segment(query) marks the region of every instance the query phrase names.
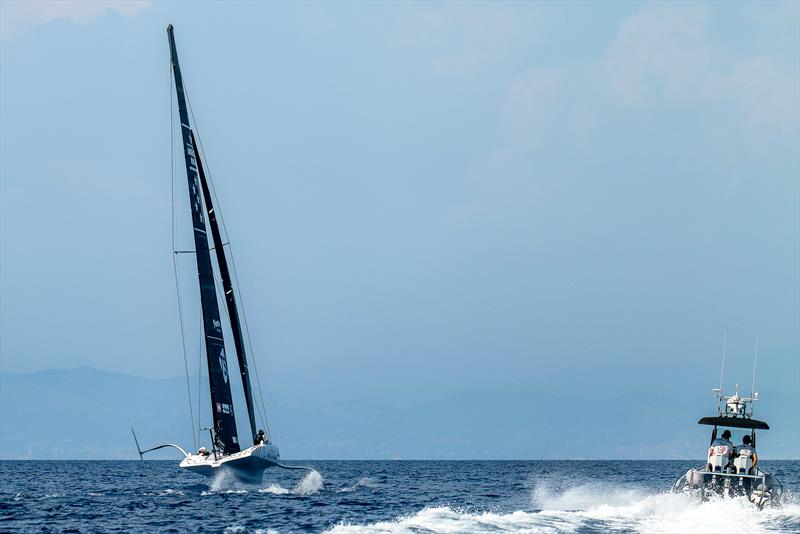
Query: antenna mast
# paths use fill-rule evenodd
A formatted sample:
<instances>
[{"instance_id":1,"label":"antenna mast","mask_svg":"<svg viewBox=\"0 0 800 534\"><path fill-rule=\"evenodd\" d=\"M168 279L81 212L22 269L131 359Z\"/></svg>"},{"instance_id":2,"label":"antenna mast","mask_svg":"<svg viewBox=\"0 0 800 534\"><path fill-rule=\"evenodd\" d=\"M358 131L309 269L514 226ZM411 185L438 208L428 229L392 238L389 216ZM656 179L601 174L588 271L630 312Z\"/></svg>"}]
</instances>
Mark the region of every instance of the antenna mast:
<instances>
[{"instance_id":1,"label":"antenna mast","mask_svg":"<svg viewBox=\"0 0 800 534\"><path fill-rule=\"evenodd\" d=\"M723 382L725 362L727 345L727 341L728 333L727 328L724 332L724 338L722 356L722 362L720 378L719 393L721 396L723 388Z\"/></svg>"},{"instance_id":2,"label":"antenna mast","mask_svg":"<svg viewBox=\"0 0 800 534\"><path fill-rule=\"evenodd\" d=\"M758 350L758 341L759 331L756 331L754 347L754 355L753 372L751 392L751 398L754 398L755 392L756 369Z\"/></svg>"},{"instance_id":3,"label":"antenna mast","mask_svg":"<svg viewBox=\"0 0 800 534\"><path fill-rule=\"evenodd\" d=\"M722 362L720 376L720 382L719 387L714 389L713 391L718 402L717 410L720 415L722 412L721 404L723 396L723 384L725 361L726 357L727 345L728 330L724 329L724 335L722 357Z\"/></svg>"}]
</instances>

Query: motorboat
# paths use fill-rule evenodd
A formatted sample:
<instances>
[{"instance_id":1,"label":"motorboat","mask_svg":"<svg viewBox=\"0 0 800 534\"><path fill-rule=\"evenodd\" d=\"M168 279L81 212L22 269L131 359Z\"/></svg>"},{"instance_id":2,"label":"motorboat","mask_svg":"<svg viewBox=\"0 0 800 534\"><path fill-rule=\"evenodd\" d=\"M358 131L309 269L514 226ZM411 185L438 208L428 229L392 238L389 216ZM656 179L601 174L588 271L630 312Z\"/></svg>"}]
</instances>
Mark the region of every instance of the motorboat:
<instances>
[{"instance_id":1,"label":"motorboat","mask_svg":"<svg viewBox=\"0 0 800 534\"><path fill-rule=\"evenodd\" d=\"M768 430L770 426L765 422L753 418L753 405L758 399L758 392L752 391L749 397L741 395L738 383L734 395L726 396L722 390L722 375L724 371L724 352L723 348L723 370L720 381L720 387L713 390L717 401L717 415L701 418L697 423L712 427L706 460L702 466L690 469L676 480L672 491L697 495L703 500L718 498L744 497L759 508L780 506L783 494L783 486L775 477L762 469L758 464L759 459L756 451L757 431ZM754 378L755 374L755 361L754 357Z\"/></svg>"}]
</instances>

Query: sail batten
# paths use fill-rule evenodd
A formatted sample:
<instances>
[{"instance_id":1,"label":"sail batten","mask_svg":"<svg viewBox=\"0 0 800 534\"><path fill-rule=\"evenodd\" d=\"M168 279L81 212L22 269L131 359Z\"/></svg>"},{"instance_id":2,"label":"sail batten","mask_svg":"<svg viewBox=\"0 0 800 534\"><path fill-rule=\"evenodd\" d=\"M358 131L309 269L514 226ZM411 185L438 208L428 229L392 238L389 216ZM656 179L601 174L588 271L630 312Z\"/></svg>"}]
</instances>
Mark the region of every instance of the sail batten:
<instances>
[{"instance_id":1,"label":"sail batten","mask_svg":"<svg viewBox=\"0 0 800 534\"><path fill-rule=\"evenodd\" d=\"M238 438L220 314L206 228L206 218L204 214L203 196L199 172L199 161L193 132L190 127L185 95L172 26L168 30L172 69L175 81L189 191L189 195L199 283L211 401L211 407L214 423L215 445L224 455L241 451Z\"/></svg>"}]
</instances>

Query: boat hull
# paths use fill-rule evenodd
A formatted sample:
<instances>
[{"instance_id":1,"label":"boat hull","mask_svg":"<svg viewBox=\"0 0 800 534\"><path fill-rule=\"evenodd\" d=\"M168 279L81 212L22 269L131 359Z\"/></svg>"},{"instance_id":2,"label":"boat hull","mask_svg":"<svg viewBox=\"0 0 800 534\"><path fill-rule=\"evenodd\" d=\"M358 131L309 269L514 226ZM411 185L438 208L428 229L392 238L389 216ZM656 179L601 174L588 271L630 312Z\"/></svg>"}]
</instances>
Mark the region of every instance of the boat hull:
<instances>
[{"instance_id":1,"label":"boat hull","mask_svg":"<svg viewBox=\"0 0 800 534\"><path fill-rule=\"evenodd\" d=\"M673 486L674 492L698 495L703 501L715 498L722 498L745 497L759 508L780 506L783 492L782 484L773 476L756 468L751 476L732 473L710 472L699 468L689 470L676 481Z\"/></svg>"},{"instance_id":2,"label":"boat hull","mask_svg":"<svg viewBox=\"0 0 800 534\"><path fill-rule=\"evenodd\" d=\"M260 444L234 454L223 456L206 455L196 454L188 455L180 462L180 467L196 474L207 476L213 476L223 471L227 472L241 482L256 484L262 482L264 470L271 467L279 466L279 452L277 447L271 444Z\"/></svg>"}]
</instances>

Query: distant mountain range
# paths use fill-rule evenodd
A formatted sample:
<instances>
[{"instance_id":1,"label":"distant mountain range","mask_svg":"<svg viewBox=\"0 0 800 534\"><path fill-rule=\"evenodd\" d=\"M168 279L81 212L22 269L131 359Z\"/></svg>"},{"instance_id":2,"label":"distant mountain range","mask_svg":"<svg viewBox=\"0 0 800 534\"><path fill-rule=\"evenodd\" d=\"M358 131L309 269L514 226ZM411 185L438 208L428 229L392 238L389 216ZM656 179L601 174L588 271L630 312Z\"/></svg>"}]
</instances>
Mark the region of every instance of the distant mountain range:
<instances>
[{"instance_id":1,"label":"distant mountain range","mask_svg":"<svg viewBox=\"0 0 800 534\"><path fill-rule=\"evenodd\" d=\"M694 459L704 456L709 428L696 425L696 420L714 410L710 391L689 399L676 399L650 394L630 394L603 399L588 399L575 395L550 395L533 393L469 391L434 402L394 406L363 403L319 402L265 395L273 436L285 459ZM0 375L0 459L130 459L137 458L128 423L132 422L143 446L169 441L193 447L184 378L154 380L84 368ZM756 412L774 428L759 435L760 456L765 459L794 459L800 457L800 398L764 391ZM160 458L175 457L176 451L167 451Z\"/></svg>"}]
</instances>

